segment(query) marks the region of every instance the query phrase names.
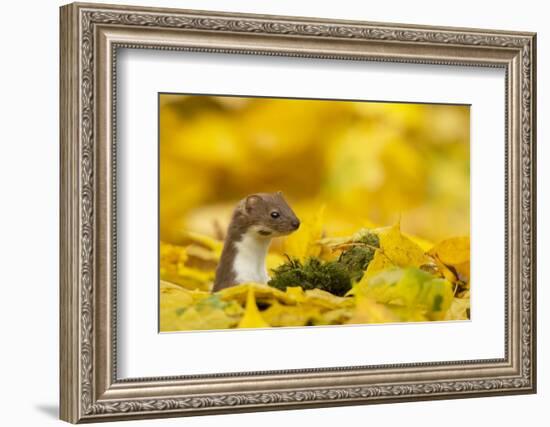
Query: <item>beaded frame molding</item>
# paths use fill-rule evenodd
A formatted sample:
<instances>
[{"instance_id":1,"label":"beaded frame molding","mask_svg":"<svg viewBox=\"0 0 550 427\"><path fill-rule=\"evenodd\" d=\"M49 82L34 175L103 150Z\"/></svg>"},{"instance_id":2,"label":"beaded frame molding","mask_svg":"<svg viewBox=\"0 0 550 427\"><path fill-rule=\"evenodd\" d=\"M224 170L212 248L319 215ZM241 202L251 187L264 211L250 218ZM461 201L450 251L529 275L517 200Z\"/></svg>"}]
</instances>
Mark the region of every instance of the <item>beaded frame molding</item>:
<instances>
[{"instance_id":1,"label":"beaded frame molding","mask_svg":"<svg viewBox=\"0 0 550 427\"><path fill-rule=\"evenodd\" d=\"M536 34L532 33L299 18L91 4L72 4L61 7L60 68L61 209L60 228L60 418L71 423L298 408L528 393L536 391L535 280L536 276L535 89ZM116 66L117 49L160 49L238 54L288 56L309 58L498 67L505 69L506 83L503 92L506 102L505 149L505 284L505 357L501 359L348 367L153 378L118 379L116 365Z\"/></svg>"}]
</instances>

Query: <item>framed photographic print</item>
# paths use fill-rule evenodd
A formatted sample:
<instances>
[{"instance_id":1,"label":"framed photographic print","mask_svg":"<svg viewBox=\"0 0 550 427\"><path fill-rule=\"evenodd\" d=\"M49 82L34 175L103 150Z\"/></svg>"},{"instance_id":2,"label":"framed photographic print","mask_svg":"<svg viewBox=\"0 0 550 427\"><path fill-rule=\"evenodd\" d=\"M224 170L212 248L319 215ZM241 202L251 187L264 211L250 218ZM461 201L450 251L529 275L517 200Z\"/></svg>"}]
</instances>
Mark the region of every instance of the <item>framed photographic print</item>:
<instances>
[{"instance_id":1,"label":"framed photographic print","mask_svg":"<svg viewBox=\"0 0 550 427\"><path fill-rule=\"evenodd\" d=\"M421 26L89 4L72 4L61 7L61 341L60 346L61 418L72 423L84 422L527 393L536 392L535 120L536 46L534 33Z\"/></svg>"}]
</instances>

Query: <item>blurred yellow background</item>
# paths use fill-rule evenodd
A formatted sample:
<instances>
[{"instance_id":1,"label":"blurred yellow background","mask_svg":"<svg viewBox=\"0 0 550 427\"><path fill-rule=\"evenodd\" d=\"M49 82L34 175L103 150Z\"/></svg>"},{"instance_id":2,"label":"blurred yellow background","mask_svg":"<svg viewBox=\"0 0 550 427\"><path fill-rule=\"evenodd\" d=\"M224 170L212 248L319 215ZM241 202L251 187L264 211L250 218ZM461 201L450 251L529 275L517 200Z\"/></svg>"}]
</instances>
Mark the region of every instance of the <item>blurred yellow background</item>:
<instances>
[{"instance_id":1,"label":"blurred yellow background","mask_svg":"<svg viewBox=\"0 0 550 427\"><path fill-rule=\"evenodd\" d=\"M451 236L469 235L469 152L469 106L368 102L230 97L160 94L160 239L166 243L181 244L187 230L222 239L235 203L250 193L281 191L300 218L311 216L324 205L324 234L331 237L349 235L364 227L390 225L400 220L402 231L435 243Z\"/></svg>"}]
</instances>

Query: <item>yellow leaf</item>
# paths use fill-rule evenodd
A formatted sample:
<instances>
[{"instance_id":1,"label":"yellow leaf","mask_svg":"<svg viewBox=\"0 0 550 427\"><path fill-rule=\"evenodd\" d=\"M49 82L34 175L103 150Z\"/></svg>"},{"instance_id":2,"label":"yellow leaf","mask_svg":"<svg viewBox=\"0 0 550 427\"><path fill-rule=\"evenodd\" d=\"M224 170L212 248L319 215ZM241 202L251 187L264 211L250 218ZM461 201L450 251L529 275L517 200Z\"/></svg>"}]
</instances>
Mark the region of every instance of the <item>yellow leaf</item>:
<instances>
[{"instance_id":1,"label":"yellow leaf","mask_svg":"<svg viewBox=\"0 0 550 427\"><path fill-rule=\"evenodd\" d=\"M305 293L305 302L315 305L323 309L335 309L339 307L347 307L352 306L353 302L352 298L339 297L323 290L315 288L316 289L306 290Z\"/></svg>"},{"instance_id":2,"label":"yellow leaf","mask_svg":"<svg viewBox=\"0 0 550 427\"><path fill-rule=\"evenodd\" d=\"M177 309L183 307L187 307L194 303L194 299L190 292L184 289L179 286L165 281L160 281L160 292L159 296L160 300L160 307L161 311L166 310Z\"/></svg>"},{"instance_id":3,"label":"yellow leaf","mask_svg":"<svg viewBox=\"0 0 550 427\"><path fill-rule=\"evenodd\" d=\"M212 294L208 291L205 291L197 289L190 290L186 289L175 283L168 281L164 280L160 280L160 289L161 293L166 293L168 294L173 291L177 291L186 295L193 297L193 302L197 302L210 296Z\"/></svg>"},{"instance_id":4,"label":"yellow leaf","mask_svg":"<svg viewBox=\"0 0 550 427\"><path fill-rule=\"evenodd\" d=\"M376 250L373 258L369 264L365 273L362 280L367 280L381 271L387 270L389 268L394 267L394 265L386 255L381 250ZM353 294L353 287L349 292Z\"/></svg>"},{"instance_id":5,"label":"yellow leaf","mask_svg":"<svg viewBox=\"0 0 550 427\"><path fill-rule=\"evenodd\" d=\"M317 318L320 314L319 308L306 305L288 306L284 306L276 302L263 312L262 316L268 321L271 326L279 327L290 326L304 326L310 324L314 318Z\"/></svg>"},{"instance_id":6,"label":"yellow leaf","mask_svg":"<svg viewBox=\"0 0 550 427\"><path fill-rule=\"evenodd\" d=\"M399 319L400 322L421 322L430 320L427 312L424 308L415 306L406 306L386 305Z\"/></svg>"},{"instance_id":7,"label":"yellow leaf","mask_svg":"<svg viewBox=\"0 0 550 427\"><path fill-rule=\"evenodd\" d=\"M197 269L188 267L184 265L179 265L177 271L177 276L174 281L178 284L185 288L190 289L210 290L215 274L213 271L204 271Z\"/></svg>"},{"instance_id":8,"label":"yellow leaf","mask_svg":"<svg viewBox=\"0 0 550 427\"><path fill-rule=\"evenodd\" d=\"M264 328L270 326L263 318L257 307L253 287L249 287L247 297L246 308L243 316L238 324L238 328Z\"/></svg>"},{"instance_id":9,"label":"yellow leaf","mask_svg":"<svg viewBox=\"0 0 550 427\"><path fill-rule=\"evenodd\" d=\"M317 242L319 245L328 247L330 249L334 249L342 245L344 245L353 241L355 235L353 236L328 237L326 237L321 239ZM367 229L362 229L359 231L365 230Z\"/></svg>"},{"instance_id":10,"label":"yellow leaf","mask_svg":"<svg viewBox=\"0 0 550 427\"><path fill-rule=\"evenodd\" d=\"M224 311L228 316L241 318L244 313L244 309L238 302L234 301L228 301L226 306L224 307Z\"/></svg>"},{"instance_id":11,"label":"yellow leaf","mask_svg":"<svg viewBox=\"0 0 550 427\"><path fill-rule=\"evenodd\" d=\"M177 273L177 266L184 263L187 259L187 255L186 251L184 247L177 246L165 243L161 241L159 247L159 260L160 274L161 278L167 278L171 276L175 276Z\"/></svg>"},{"instance_id":12,"label":"yellow leaf","mask_svg":"<svg viewBox=\"0 0 550 427\"><path fill-rule=\"evenodd\" d=\"M186 247L186 252L188 260L192 261L192 265L203 265L207 266L211 269L215 269L219 259L219 256L213 251L207 248L194 244L192 244Z\"/></svg>"},{"instance_id":13,"label":"yellow leaf","mask_svg":"<svg viewBox=\"0 0 550 427\"><path fill-rule=\"evenodd\" d=\"M298 231L297 231L285 238L283 245L283 252L289 256L297 258L302 261L311 256L319 256L321 251L321 247L318 243L322 236L323 228L323 221L325 208L323 205L312 217L301 217L301 225Z\"/></svg>"},{"instance_id":14,"label":"yellow leaf","mask_svg":"<svg viewBox=\"0 0 550 427\"><path fill-rule=\"evenodd\" d=\"M242 313L235 309L234 304L228 303L221 303L218 297L213 297L209 292L195 291L190 291L165 281L161 281L160 288L160 328L161 332L192 330L226 329L235 326Z\"/></svg>"},{"instance_id":15,"label":"yellow leaf","mask_svg":"<svg viewBox=\"0 0 550 427\"><path fill-rule=\"evenodd\" d=\"M363 276L364 281L374 276L378 273L389 269L393 267L418 267L429 262L430 258L426 256L421 246L401 232L399 223L389 227L384 227L366 231L377 234L379 238L380 248L376 250L373 258ZM334 239L328 243L336 247L340 246L349 242L356 240L356 236L365 231L360 231L350 238ZM352 288L348 294L353 295L355 289ZM421 241L423 245L427 245L425 241Z\"/></svg>"},{"instance_id":16,"label":"yellow leaf","mask_svg":"<svg viewBox=\"0 0 550 427\"><path fill-rule=\"evenodd\" d=\"M428 253L429 254L446 266L451 266L457 272L467 281L469 281L470 273L470 241L469 237L456 237L454 238L446 239L434 246Z\"/></svg>"},{"instance_id":17,"label":"yellow leaf","mask_svg":"<svg viewBox=\"0 0 550 427\"><path fill-rule=\"evenodd\" d=\"M249 289L253 289L255 295L255 299L259 301L269 303L276 300L286 304L294 304L295 300L285 292L270 286L264 284L250 283L245 283L223 289L216 293L222 300L227 301L234 300L244 305L247 300Z\"/></svg>"},{"instance_id":18,"label":"yellow leaf","mask_svg":"<svg viewBox=\"0 0 550 427\"><path fill-rule=\"evenodd\" d=\"M470 261L470 241L469 237L456 237L448 239L442 241L433 247L429 252L430 254L437 255L443 263L450 265L455 265L464 263Z\"/></svg>"},{"instance_id":19,"label":"yellow leaf","mask_svg":"<svg viewBox=\"0 0 550 427\"><path fill-rule=\"evenodd\" d=\"M399 318L390 311L385 305L378 303L364 295L362 292L358 292L356 296L356 307L353 316L345 323L354 324L385 323L399 321Z\"/></svg>"},{"instance_id":20,"label":"yellow leaf","mask_svg":"<svg viewBox=\"0 0 550 427\"><path fill-rule=\"evenodd\" d=\"M441 320L445 315L453 299L453 288L451 283L444 279L437 278L428 273L416 268L409 268L403 269L396 268L383 271L369 278L365 277L354 287L356 296L362 295L389 306L403 307L406 309L398 309L402 318L415 317L418 310L432 320Z\"/></svg>"},{"instance_id":21,"label":"yellow leaf","mask_svg":"<svg viewBox=\"0 0 550 427\"><path fill-rule=\"evenodd\" d=\"M455 283L458 279L458 278L454 272L452 271L435 256L434 255L434 259L436 270L438 271L448 280L453 283Z\"/></svg>"},{"instance_id":22,"label":"yellow leaf","mask_svg":"<svg viewBox=\"0 0 550 427\"><path fill-rule=\"evenodd\" d=\"M210 249L215 255L219 260L223 247L223 242L201 234L189 231L184 231L183 234L184 239L190 243L195 243L206 248Z\"/></svg>"},{"instance_id":23,"label":"yellow leaf","mask_svg":"<svg viewBox=\"0 0 550 427\"><path fill-rule=\"evenodd\" d=\"M177 310L167 313L163 313L161 317L160 328L161 332L192 330L212 330L227 329L233 327L236 323L236 319L230 317L221 309L214 310L207 312L200 311L195 307L190 307L187 309L183 310L181 314Z\"/></svg>"},{"instance_id":24,"label":"yellow leaf","mask_svg":"<svg viewBox=\"0 0 550 427\"><path fill-rule=\"evenodd\" d=\"M210 290L214 277L214 270L212 267L216 264L210 263L211 269L203 269L193 266L189 266L191 257L188 251L193 246L179 246L160 242L160 257L159 261L160 279L174 283L184 288L189 289ZM194 247L191 256L196 259L197 250L201 248ZM202 248L205 252L207 250Z\"/></svg>"},{"instance_id":25,"label":"yellow leaf","mask_svg":"<svg viewBox=\"0 0 550 427\"><path fill-rule=\"evenodd\" d=\"M470 315L469 311L470 309L470 294L467 290L462 298L454 298L443 320L470 320Z\"/></svg>"},{"instance_id":26,"label":"yellow leaf","mask_svg":"<svg viewBox=\"0 0 550 427\"><path fill-rule=\"evenodd\" d=\"M297 302L304 302L306 299L305 293L302 287L298 286L294 287L290 286L286 288L286 294L291 298Z\"/></svg>"},{"instance_id":27,"label":"yellow leaf","mask_svg":"<svg viewBox=\"0 0 550 427\"><path fill-rule=\"evenodd\" d=\"M352 317L354 312L354 308L339 308L327 311L323 313L317 317L313 320L314 325L333 325L344 324L348 322Z\"/></svg>"},{"instance_id":28,"label":"yellow leaf","mask_svg":"<svg viewBox=\"0 0 550 427\"><path fill-rule=\"evenodd\" d=\"M422 238L407 233L403 233L404 236L409 239L415 243L424 251L426 251L433 247L433 243L432 242Z\"/></svg>"},{"instance_id":29,"label":"yellow leaf","mask_svg":"<svg viewBox=\"0 0 550 427\"><path fill-rule=\"evenodd\" d=\"M379 236L380 242L380 248L392 264L401 267L418 267L430 261L420 246L401 233L399 223L390 227L386 227L373 230Z\"/></svg>"},{"instance_id":30,"label":"yellow leaf","mask_svg":"<svg viewBox=\"0 0 550 427\"><path fill-rule=\"evenodd\" d=\"M271 272L271 270L275 269L286 262L287 258L277 253L276 253L271 252L267 254L266 259L266 268L268 272Z\"/></svg>"}]
</instances>

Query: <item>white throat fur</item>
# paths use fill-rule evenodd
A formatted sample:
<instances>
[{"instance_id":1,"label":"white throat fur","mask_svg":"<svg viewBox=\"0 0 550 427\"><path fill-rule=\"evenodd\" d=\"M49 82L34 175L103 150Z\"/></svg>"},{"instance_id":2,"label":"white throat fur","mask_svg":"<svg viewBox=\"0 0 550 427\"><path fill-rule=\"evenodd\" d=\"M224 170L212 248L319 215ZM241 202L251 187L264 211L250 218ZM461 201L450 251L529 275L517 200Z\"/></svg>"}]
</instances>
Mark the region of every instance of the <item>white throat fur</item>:
<instances>
[{"instance_id":1,"label":"white throat fur","mask_svg":"<svg viewBox=\"0 0 550 427\"><path fill-rule=\"evenodd\" d=\"M271 239L270 237L261 237L255 230L251 228L243 235L241 240L235 243L236 251L236 255L234 259L233 268L235 275L235 282L238 283L252 282L265 284L269 281L269 277L267 273L265 262Z\"/></svg>"}]
</instances>

